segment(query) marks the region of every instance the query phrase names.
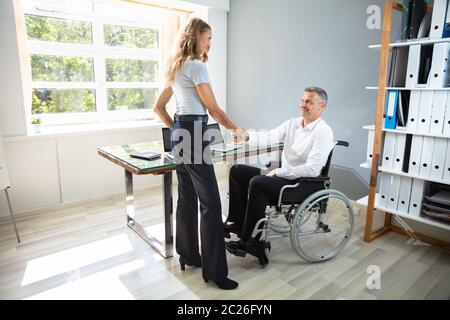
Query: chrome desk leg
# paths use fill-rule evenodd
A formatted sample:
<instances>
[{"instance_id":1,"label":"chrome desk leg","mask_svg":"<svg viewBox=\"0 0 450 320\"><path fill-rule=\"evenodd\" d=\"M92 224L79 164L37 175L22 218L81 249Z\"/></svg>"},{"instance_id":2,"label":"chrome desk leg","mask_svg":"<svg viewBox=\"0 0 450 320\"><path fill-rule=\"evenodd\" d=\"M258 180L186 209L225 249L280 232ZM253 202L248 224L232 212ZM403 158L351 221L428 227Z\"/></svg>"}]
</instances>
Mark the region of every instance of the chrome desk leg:
<instances>
[{"instance_id":1,"label":"chrome desk leg","mask_svg":"<svg viewBox=\"0 0 450 320\"><path fill-rule=\"evenodd\" d=\"M10 201L9 195L7 189L3 189L5 190L6 200L7 198L7 203L9 208L10 214L13 224L16 235L18 242L18 243L22 243L21 242L18 231L16 225L15 219L13 215L12 207Z\"/></svg>"},{"instance_id":2,"label":"chrome desk leg","mask_svg":"<svg viewBox=\"0 0 450 320\"><path fill-rule=\"evenodd\" d=\"M139 235L143 239L153 247L159 254L165 258L170 258L173 254L173 232L172 221L173 217L172 200L172 171L163 174L163 195L165 216L164 219L164 239L159 239L153 236L140 225L135 219L134 197L133 192L133 174L125 170L126 198L127 225Z\"/></svg>"}]
</instances>

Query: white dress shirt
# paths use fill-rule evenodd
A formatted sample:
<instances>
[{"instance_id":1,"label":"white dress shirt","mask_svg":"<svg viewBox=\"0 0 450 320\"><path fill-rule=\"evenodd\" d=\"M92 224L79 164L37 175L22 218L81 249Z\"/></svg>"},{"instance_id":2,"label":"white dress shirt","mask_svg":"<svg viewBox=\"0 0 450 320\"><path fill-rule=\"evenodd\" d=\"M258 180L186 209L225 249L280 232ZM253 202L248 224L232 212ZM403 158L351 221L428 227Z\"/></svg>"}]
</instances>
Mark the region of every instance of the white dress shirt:
<instances>
[{"instance_id":1,"label":"white dress shirt","mask_svg":"<svg viewBox=\"0 0 450 320\"><path fill-rule=\"evenodd\" d=\"M303 177L315 177L320 175L321 170L325 165L330 152L334 146L333 131L324 120L320 118L303 128L303 117L299 117L287 121L275 129L268 131L255 131L249 130L249 144L268 145L284 142L284 148L282 154L282 164L281 168L276 169L276 176L291 180Z\"/></svg>"}]
</instances>

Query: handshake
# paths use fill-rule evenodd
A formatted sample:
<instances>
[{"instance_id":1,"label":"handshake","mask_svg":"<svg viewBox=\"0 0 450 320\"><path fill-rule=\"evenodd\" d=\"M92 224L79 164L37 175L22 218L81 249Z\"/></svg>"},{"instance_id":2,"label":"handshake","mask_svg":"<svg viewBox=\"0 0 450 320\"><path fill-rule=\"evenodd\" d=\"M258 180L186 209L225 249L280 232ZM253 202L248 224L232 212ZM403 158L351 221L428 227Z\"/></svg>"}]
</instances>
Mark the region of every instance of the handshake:
<instances>
[{"instance_id":1,"label":"handshake","mask_svg":"<svg viewBox=\"0 0 450 320\"><path fill-rule=\"evenodd\" d=\"M232 138L234 143L238 143L245 142L249 140L249 137L247 129L243 128L238 128L232 131Z\"/></svg>"}]
</instances>

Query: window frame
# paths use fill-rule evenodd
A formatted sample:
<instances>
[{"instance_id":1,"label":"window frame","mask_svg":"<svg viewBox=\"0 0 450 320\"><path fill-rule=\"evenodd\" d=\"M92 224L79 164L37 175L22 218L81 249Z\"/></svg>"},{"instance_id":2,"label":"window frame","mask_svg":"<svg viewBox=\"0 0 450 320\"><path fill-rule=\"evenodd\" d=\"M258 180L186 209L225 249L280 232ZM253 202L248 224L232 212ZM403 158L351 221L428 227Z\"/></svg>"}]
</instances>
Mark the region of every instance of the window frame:
<instances>
[{"instance_id":1,"label":"window frame","mask_svg":"<svg viewBox=\"0 0 450 320\"><path fill-rule=\"evenodd\" d=\"M147 89L156 88L158 93L164 88L163 54L164 33L163 26L163 14L155 10L151 10L153 16L159 15L153 22L143 21L143 17L134 17L136 21L123 20L113 16L101 16L95 12L79 14L71 14L58 11L40 9L36 7L24 8L24 15L73 20L91 23L92 44L80 44L34 40L28 40L29 60L31 66L31 54L93 58L93 66L94 82L60 82L32 81L32 90L37 89L95 89L96 112L68 113L52 113L32 114L42 118L44 125L55 125L79 123L140 120L146 119L151 120L155 118L152 111L153 105L149 109L133 110L108 110L107 103L107 90L113 88L143 88ZM157 78L155 82L106 82L106 59L119 59L153 61L157 61ZM158 49L115 47L107 46L104 42L104 25L117 25L126 27L143 28L157 30L158 34Z\"/></svg>"}]
</instances>

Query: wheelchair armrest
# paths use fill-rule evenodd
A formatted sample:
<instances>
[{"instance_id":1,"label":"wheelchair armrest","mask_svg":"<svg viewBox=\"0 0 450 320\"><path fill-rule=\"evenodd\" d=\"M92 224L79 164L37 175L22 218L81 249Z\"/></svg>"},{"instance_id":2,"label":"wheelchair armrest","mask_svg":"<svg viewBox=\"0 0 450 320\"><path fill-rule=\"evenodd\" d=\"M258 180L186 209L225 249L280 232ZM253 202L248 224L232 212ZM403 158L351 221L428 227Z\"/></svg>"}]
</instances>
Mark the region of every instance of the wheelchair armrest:
<instances>
[{"instance_id":1,"label":"wheelchair armrest","mask_svg":"<svg viewBox=\"0 0 450 320\"><path fill-rule=\"evenodd\" d=\"M287 190L292 189L294 189L300 186L301 184L309 182L325 182L323 183L330 181L330 177L323 176L320 176L316 177L304 177L297 179L295 184L283 186L280 191L277 204L276 209L279 213L281 210L281 206L283 197L283 193Z\"/></svg>"},{"instance_id":2,"label":"wheelchair armrest","mask_svg":"<svg viewBox=\"0 0 450 320\"><path fill-rule=\"evenodd\" d=\"M267 170L271 168L280 168L280 161L273 161L271 160L267 162L264 165L264 166Z\"/></svg>"},{"instance_id":3,"label":"wheelchair armrest","mask_svg":"<svg viewBox=\"0 0 450 320\"><path fill-rule=\"evenodd\" d=\"M338 140L336 143L337 146L340 146L349 147L349 143L348 141Z\"/></svg>"},{"instance_id":4,"label":"wheelchair armrest","mask_svg":"<svg viewBox=\"0 0 450 320\"><path fill-rule=\"evenodd\" d=\"M299 183L304 182L325 182L330 180L330 177L322 176L318 176L320 177L306 177L300 178L297 180Z\"/></svg>"}]
</instances>

